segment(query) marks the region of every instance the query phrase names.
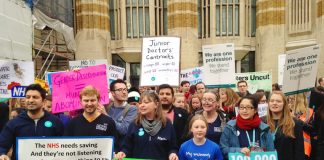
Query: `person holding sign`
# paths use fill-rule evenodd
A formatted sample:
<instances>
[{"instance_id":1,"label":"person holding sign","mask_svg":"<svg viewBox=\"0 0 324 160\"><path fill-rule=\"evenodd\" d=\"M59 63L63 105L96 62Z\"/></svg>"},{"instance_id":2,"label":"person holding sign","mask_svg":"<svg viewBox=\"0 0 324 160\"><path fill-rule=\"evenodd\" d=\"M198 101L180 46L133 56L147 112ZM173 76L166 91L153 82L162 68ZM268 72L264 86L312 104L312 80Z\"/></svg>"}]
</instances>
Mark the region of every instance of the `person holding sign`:
<instances>
[{"instance_id":1,"label":"person holding sign","mask_svg":"<svg viewBox=\"0 0 324 160\"><path fill-rule=\"evenodd\" d=\"M267 123L270 127L270 129L274 143L276 149L278 154L278 160L304 160L305 156L304 155L304 142L302 132L302 124L292 117L287 101L286 96L282 92L278 91L273 91L269 99L269 104L267 118Z\"/></svg>"},{"instance_id":2,"label":"person holding sign","mask_svg":"<svg viewBox=\"0 0 324 160\"><path fill-rule=\"evenodd\" d=\"M246 96L241 99L238 104L239 108L239 113L235 119L228 122L221 136L220 143L221 148L224 156L227 158L229 153L239 152L249 156L251 152L255 151L256 152L270 151L274 151L274 145L269 126L261 121L258 115L258 103L256 99L252 96Z\"/></svg>"},{"instance_id":3,"label":"person holding sign","mask_svg":"<svg viewBox=\"0 0 324 160\"><path fill-rule=\"evenodd\" d=\"M122 150L116 154L115 158L121 159L125 157L130 157L148 159L161 159L178 160L177 153L176 135L173 127L170 121L163 114L161 103L158 95L153 92L146 91L142 94L140 103L139 108L139 113L133 123L131 123L128 130L122 146Z\"/></svg>"},{"instance_id":4,"label":"person holding sign","mask_svg":"<svg viewBox=\"0 0 324 160\"><path fill-rule=\"evenodd\" d=\"M27 87L25 92L26 98L27 107L27 112L22 113L17 117L13 119L8 122L3 130L0 135L0 160L8 160L10 159L6 154L13 145L13 153L11 159L16 159L15 155L16 149L16 137L29 137L52 136L62 136L64 129L62 122L55 116L43 110L43 107L45 103L46 91L38 84L32 84Z\"/></svg>"},{"instance_id":5,"label":"person holding sign","mask_svg":"<svg viewBox=\"0 0 324 160\"><path fill-rule=\"evenodd\" d=\"M214 142L210 140L205 137L207 132L208 124L207 120L205 119L203 115L197 115L193 116L189 123L189 132L193 133L193 138L187 141L181 145L179 152L179 159L182 160L189 160L193 159L206 160L223 160L223 157L219 146Z\"/></svg>"}]
</instances>

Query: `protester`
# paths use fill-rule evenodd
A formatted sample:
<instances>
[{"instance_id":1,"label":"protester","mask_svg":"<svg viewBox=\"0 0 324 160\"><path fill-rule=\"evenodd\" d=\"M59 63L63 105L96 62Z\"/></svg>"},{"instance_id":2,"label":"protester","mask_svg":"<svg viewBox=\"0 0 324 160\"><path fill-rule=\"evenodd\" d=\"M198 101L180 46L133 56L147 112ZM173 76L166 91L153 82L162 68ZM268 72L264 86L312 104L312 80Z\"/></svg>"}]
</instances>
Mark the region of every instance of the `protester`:
<instances>
[{"instance_id":1,"label":"protester","mask_svg":"<svg viewBox=\"0 0 324 160\"><path fill-rule=\"evenodd\" d=\"M136 106L132 106L127 103L128 98L128 94L126 84L123 80L119 79L117 79L110 84L110 90L114 100L113 104L106 109L106 110L108 114L114 121L116 126L117 132L117 137L118 141L116 141L116 147L121 148L121 143L123 139L127 132L129 125L135 118L137 113L137 109Z\"/></svg>"},{"instance_id":2,"label":"protester","mask_svg":"<svg viewBox=\"0 0 324 160\"><path fill-rule=\"evenodd\" d=\"M185 127L187 123L188 115L187 111L181 108L178 108L176 107L172 104L174 96L174 92L172 88L169 84L164 84L160 85L157 91L160 100L162 105L164 116L165 116L170 119L172 123L175 130L177 139L177 143L179 146L184 142L183 135L185 135Z\"/></svg>"},{"instance_id":3,"label":"protester","mask_svg":"<svg viewBox=\"0 0 324 160\"><path fill-rule=\"evenodd\" d=\"M320 77L318 80L318 82L319 86L324 87L324 77Z\"/></svg>"},{"instance_id":4,"label":"protester","mask_svg":"<svg viewBox=\"0 0 324 160\"><path fill-rule=\"evenodd\" d=\"M273 91L269 99L269 104L267 118L267 124L269 125L270 129L272 135L274 140L274 144L278 154L278 160L304 160L304 147L302 131L302 125L297 119L293 119L285 96L282 92L278 91Z\"/></svg>"},{"instance_id":5,"label":"protester","mask_svg":"<svg viewBox=\"0 0 324 160\"><path fill-rule=\"evenodd\" d=\"M5 103L1 102L0 103L0 133L1 131L2 130L9 119L9 105Z\"/></svg>"},{"instance_id":6,"label":"protester","mask_svg":"<svg viewBox=\"0 0 324 160\"><path fill-rule=\"evenodd\" d=\"M278 83L274 83L273 85L272 83L272 91L280 91L280 88Z\"/></svg>"},{"instance_id":7,"label":"protester","mask_svg":"<svg viewBox=\"0 0 324 160\"><path fill-rule=\"evenodd\" d=\"M315 114L314 128L316 129L317 133L317 143L315 144L317 149L315 154L316 158L314 159L319 160L323 160L324 158L324 125L324 103L319 107L318 111ZM314 146L313 148L315 148Z\"/></svg>"},{"instance_id":8,"label":"protester","mask_svg":"<svg viewBox=\"0 0 324 160\"><path fill-rule=\"evenodd\" d=\"M24 108L13 108L10 113L10 119L14 119L16 117L20 114L26 111L26 109Z\"/></svg>"},{"instance_id":9,"label":"protester","mask_svg":"<svg viewBox=\"0 0 324 160\"><path fill-rule=\"evenodd\" d=\"M190 82L185 80L180 83L179 92L181 93L185 93L189 92L190 86Z\"/></svg>"},{"instance_id":10,"label":"protester","mask_svg":"<svg viewBox=\"0 0 324 160\"><path fill-rule=\"evenodd\" d=\"M251 95L251 94L248 90L248 85L246 81L242 80L238 82L237 83L237 87L239 92L236 93L241 97L248 96L246 95Z\"/></svg>"},{"instance_id":11,"label":"protester","mask_svg":"<svg viewBox=\"0 0 324 160\"><path fill-rule=\"evenodd\" d=\"M193 159L206 160L223 160L222 152L221 151L218 145L214 142L206 138L206 135L208 127L208 123L204 116L200 115L196 115L190 120L189 125L189 132L191 132L193 136L193 138L187 141L181 145L179 152L179 159L182 160L189 160Z\"/></svg>"},{"instance_id":12,"label":"protester","mask_svg":"<svg viewBox=\"0 0 324 160\"><path fill-rule=\"evenodd\" d=\"M45 104L46 91L38 84L32 84L26 87L26 104L27 112L24 112L8 122L3 130L0 135L0 160L9 160L9 158L6 154L13 145L13 153L11 159L16 159L15 155L16 149L16 137L32 137L39 136L37 137L44 136L61 136L64 130L62 122L58 118L43 110L44 102Z\"/></svg>"},{"instance_id":13,"label":"protester","mask_svg":"<svg viewBox=\"0 0 324 160\"><path fill-rule=\"evenodd\" d=\"M196 112L202 109L202 106L201 99L198 94L196 94L192 96L190 101L189 104L189 115L194 115L195 113Z\"/></svg>"},{"instance_id":14,"label":"protester","mask_svg":"<svg viewBox=\"0 0 324 160\"><path fill-rule=\"evenodd\" d=\"M129 158L130 157L148 159L162 159L177 160L178 158L176 154L177 152L176 137L174 129L171 123L163 114L161 102L157 94L153 92L144 92L141 97L141 101L139 107L139 113L136 118L134 122L130 125L126 136L122 146L122 150L116 154L115 158L121 159L125 157Z\"/></svg>"},{"instance_id":15,"label":"protester","mask_svg":"<svg viewBox=\"0 0 324 160\"><path fill-rule=\"evenodd\" d=\"M236 117L235 112L235 108L240 98L234 91L233 89L229 88L222 88L218 90L220 91L219 92L220 98L222 104L222 108L221 109L227 114L230 119L232 119Z\"/></svg>"},{"instance_id":16,"label":"protester","mask_svg":"<svg viewBox=\"0 0 324 160\"><path fill-rule=\"evenodd\" d=\"M267 102L267 98L264 92L257 92L254 94L253 95L257 100L259 105L260 104L266 104Z\"/></svg>"},{"instance_id":17,"label":"protester","mask_svg":"<svg viewBox=\"0 0 324 160\"><path fill-rule=\"evenodd\" d=\"M133 87L127 92L129 92L128 94L128 98L127 100L128 104L138 107L139 106L139 102L140 94L138 90L134 87Z\"/></svg>"},{"instance_id":18,"label":"protester","mask_svg":"<svg viewBox=\"0 0 324 160\"><path fill-rule=\"evenodd\" d=\"M196 85L196 89L197 93L200 97L201 99L203 94L204 93L206 92L206 88L204 83L202 82L198 82Z\"/></svg>"},{"instance_id":19,"label":"protester","mask_svg":"<svg viewBox=\"0 0 324 160\"><path fill-rule=\"evenodd\" d=\"M59 113L57 113L53 114L52 111L52 95L50 94L48 94L45 99L46 99L45 105L44 106L44 110L49 111L47 112L51 113L59 118L65 127L66 127L69 122L71 118L68 116L63 113L65 112ZM81 114L77 115L78 116Z\"/></svg>"},{"instance_id":20,"label":"protester","mask_svg":"<svg viewBox=\"0 0 324 160\"><path fill-rule=\"evenodd\" d=\"M239 107L239 113L237 116L236 120L232 120L228 122L221 137L220 143L222 151L225 157L228 157L228 153L240 152L248 156L253 151L260 151L258 152L267 151L274 151L274 147L273 140L271 135L269 126L261 121L261 119L259 118L257 110L258 106L257 100L251 95L242 98L238 103Z\"/></svg>"},{"instance_id":21,"label":"protester","mask_svg":"<svg viewBox=\"0 0 324 160\"><path fill-rule=\"evenodd\" d=\"M186 100L186 99L183 93L175 93L173 103L174 106L178 108L181 108L187 111L188 112L189 112L189 108L187 103Z\"/></svg>"}]
</instances>

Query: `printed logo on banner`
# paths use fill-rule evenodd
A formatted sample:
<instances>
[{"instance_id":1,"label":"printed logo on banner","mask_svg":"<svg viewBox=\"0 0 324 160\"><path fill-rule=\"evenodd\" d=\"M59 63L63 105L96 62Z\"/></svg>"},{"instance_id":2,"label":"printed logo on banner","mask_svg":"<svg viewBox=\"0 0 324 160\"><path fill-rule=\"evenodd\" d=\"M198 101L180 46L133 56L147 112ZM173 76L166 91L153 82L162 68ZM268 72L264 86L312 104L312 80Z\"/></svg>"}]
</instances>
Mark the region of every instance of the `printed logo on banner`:
<instances>
[{"instance_id":1,"label":"printed logo on banner","mask_svg":"<svg viewBox=\"0 0 324 160\"><path fill-rule=\"evenodd\" d=\"M15 98L24 98L25 97L25 93L26 89L27 86L16 86L11 89L12 97Z\"/></svg>"}]
</instances>

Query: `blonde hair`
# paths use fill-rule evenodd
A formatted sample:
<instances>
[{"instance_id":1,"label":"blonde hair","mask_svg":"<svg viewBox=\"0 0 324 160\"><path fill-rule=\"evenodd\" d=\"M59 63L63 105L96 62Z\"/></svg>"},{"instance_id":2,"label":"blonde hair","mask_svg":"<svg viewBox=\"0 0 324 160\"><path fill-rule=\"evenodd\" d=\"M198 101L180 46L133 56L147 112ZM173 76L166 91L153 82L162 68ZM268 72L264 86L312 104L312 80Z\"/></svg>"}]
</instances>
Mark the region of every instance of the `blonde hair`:
<instances>
[{"instance_id":1,"label":"blonde hair","mask_svg":"<svg viewBox=\"0 0 324 160\"><path fill-rule=\"evenodd\" d=\"M291 117L290 109L288 105L287 100L284 94L280 91L273 91L271 95L270 94L269 103L272 96L273 95L280 95L283 101L283 109L282 111L283 113L279 120L278 124L278 128L280 128L285 136L293 138L295 138L294 127L295 127L295 123L292 116ZM270 105L268 108L267 121L268 126L269 124L270 130L271 132L275 132L276 128L275 126L275 122L273 118L273 114L270 110Z\"/></svg>"},{"instance_id":2,"label":"blonde hair","mask_svg":"<svg viewBox=\"0 0 324 160\"><path fill-rule=\"evenodd\" d=\"M79 96L81 100L83 96L91 96L95 95L97 98L99 102L100 98L100 94L98 90L94 87L90 85L89 85L85 87L80 91L80 95Z\"/></svg>"},{"instance_id":3,"label":"blonde hair","mask_svg":"<svg viewBox=\"0 0 324 160\"><path fill-rule=\"evenodd\" d=\"M177 98L184 98L184 108L188 113L189 111L189 106L186 100L186 98L184 94L185 93L175 93L174 95L173 104L175 102Z\"/></svg>"},{"instance_id":4,"label":"blonde hair","mask_svg":"<svg viewBox=\"0 0 324 160\"><path fill-rule=\"evenodd\" d=\"M205 124L208 131L208 123L205 117L201 114L197 114L195 115L194 115L191 119L189 123L189 129L188 127L189 131L190 134L191 130L193 124L196 120L200 120L204 121Z\"/></svg>"},{"instance_id":5,"label":"blonde hair","mask_svg":"<svg viewBox=\"0 0 324 160\"><path fill-rule=\"evenodd\" d=\"M165 127L166 125L167 120L165 116L163 114L162 109L162 105L158 96L154 91L145 91L147 92L143 92L140 98L140 104L145 98L150 102L154 102L157 107L156 111L155 112L155 119L159 120L161 121L163 126ZM141 122L145 117L139 112L138 111L137 116L135 119L135 124L139 126L140 124L141 126Z\"/></svg>"},{"instance_id":6,"label":"blonde hair","mask_svg":"<svg viewBox=\"0 0 324 160\"><path fill-rule=\"evenodd\" d=\"M292 109L294 110L294 113L300 114L304 114L306 112L308 104L306 95L304 93L300 93L296 95L295 96L295 103Z\"/></svg>"}]
</instances>

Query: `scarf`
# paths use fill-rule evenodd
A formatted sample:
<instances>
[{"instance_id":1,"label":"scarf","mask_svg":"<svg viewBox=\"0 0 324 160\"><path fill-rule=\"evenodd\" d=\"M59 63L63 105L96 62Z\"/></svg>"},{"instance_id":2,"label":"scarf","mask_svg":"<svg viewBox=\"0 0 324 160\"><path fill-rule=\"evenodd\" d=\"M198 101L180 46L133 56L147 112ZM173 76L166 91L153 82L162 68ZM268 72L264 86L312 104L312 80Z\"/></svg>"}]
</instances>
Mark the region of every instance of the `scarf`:
<instances>
[{"instance_id":1,"label":"scarf","mask_svg":"<svg viewBox=\"0 0 324 160\"><path fill-rule=\"evenodd\" d=\"M141 122L142 125L144 129L149 135L154 136L157 134L162 127L162 122L158 120L154 120L153 122L150 122L144 118Z\"/></svg>"},{"instance_id":2,"label":"scarf","mask_svg":"<svg viewBox=\"0 0 324 160\"><path fill-rule=\"evenodd\" d=\"M261 120L258 115L259 114L254 115L253 119L248 119L250 120L244 119L239 115L238 115L236 119L237 121L237 127L243 130L249 130L259 127L260 123L261 125Z\"/></svg>"}]
</instances>

